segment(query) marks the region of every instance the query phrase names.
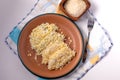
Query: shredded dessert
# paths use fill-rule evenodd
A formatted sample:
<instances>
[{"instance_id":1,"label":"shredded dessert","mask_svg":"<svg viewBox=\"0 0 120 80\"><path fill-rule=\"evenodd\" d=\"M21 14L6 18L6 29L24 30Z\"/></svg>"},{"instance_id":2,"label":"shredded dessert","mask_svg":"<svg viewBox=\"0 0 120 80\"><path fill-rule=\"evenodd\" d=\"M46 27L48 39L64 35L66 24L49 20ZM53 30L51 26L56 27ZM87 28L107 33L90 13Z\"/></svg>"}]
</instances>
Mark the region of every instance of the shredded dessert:
<instances>
[{"instance_id":1,"label":"shredded dessert","mask_svg":"<svg viewBox=\"0 0 120 80\"><path fill-rule=\"evenodd\" d=\"M70 62L75 55L75 51L73 50L64 42L65 38L64 34L62 33L57 32L58 28L55 24L51 23L52 24L46 23L41 23L43 24L39 25L33 29L30 35L29 34L30 41L29 39L31 46L31 48L37 52L35 54L39 56L39 55L42 56L42 62L40 63L47 65L48 69L51 70L55 70L60 69L65 65Z\"/></svg>"}]
</instances>

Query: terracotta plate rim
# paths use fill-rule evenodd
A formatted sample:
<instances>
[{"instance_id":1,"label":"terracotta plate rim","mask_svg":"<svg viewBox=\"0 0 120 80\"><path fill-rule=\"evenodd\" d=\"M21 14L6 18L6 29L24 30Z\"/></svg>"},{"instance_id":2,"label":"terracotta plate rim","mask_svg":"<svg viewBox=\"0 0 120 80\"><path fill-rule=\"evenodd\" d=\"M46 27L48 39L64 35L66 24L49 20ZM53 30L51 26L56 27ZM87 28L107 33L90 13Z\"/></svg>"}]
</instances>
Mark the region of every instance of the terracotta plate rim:
<instances>
[{"instance_id":1,"label":"terracotta plate rim","mask_svg":"<svg viewBox=\"0 0 120 80\"><path fill-rule=\"evenodd\" d=\"M44 13L46 14L41 14L31 19L25 24L20 33L18 39L17 46L18 56L25 68L33 74L39 77L46 79L55 79L63 77L69 74L74 71L81 62L82 58L83 58L84 50L84 39L82 33L80 29L75 22L68 17L65 16L61 14L53 13ZM68 72L60 76L56 77L47 77L41 76L38 74L37 74L28 68L25 64L21 57L19 50L19 45L18 47L19 43L19 40L21 39L19 39L21 35L22 31L23 31L27 24L29 24L29 22L30 22L34 19L40 16L49 15L49 14L54 15L61 16L67 19L75 25L79 32L81 36L82 41L82 45L83 49L82 50L81 57L80 57L78 62L73 69L72 69Z\"/></svg>"}]
</instances>

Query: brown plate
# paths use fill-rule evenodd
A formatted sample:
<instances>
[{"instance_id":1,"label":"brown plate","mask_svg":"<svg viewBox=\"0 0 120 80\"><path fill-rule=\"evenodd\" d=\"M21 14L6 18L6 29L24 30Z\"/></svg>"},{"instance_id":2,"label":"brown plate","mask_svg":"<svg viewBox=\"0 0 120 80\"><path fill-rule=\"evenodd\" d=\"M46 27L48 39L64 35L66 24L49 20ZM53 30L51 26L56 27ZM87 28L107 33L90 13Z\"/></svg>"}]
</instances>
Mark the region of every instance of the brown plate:
<instances>
[{"instance_id":1,"label":"brown plate","mask_svg":"<svg viewBox=\"0 0 120 80\"><path fill-rule=\"evenodd\" d=\"M27 69L33 73L41 77L46 78L56 78L64 76L74 70L75 68L78 64L80 62L83 51L83 38L81 33L76 24L71 21L71 20L64 16L58 14L50 13L48 14L44 14L36 17L31 20L26 24L21 32L20 37L19 35L18 48L19 56L22 62ZM47 65L45 65L41 64L41 56L38 56L36 61L35 59L35 51L31 49L30 43L29 40L29 36L33 28L34 28L38 25L43 24L41 23L46 23L44 22L52 23L56 24L62 31L65 35L66 37L70 37L72 39L72 43L71 43L70 47L76 51L76 56L72 59L70 63L65 65L62 69L57 70L53 70L51 71L47 69ZM68 41L69 40L66 40L66 44Z\"/></svg>"}]
</instances>

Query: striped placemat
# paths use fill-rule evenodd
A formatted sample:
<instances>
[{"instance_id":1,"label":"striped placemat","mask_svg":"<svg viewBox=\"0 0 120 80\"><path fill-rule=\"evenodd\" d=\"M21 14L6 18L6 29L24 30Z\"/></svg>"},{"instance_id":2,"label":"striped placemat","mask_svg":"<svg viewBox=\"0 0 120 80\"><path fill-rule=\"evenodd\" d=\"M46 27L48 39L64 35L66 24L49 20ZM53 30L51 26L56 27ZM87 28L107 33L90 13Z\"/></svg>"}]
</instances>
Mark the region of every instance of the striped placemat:
<instances>
[{"instance_id":1,"label":"striped placemat","mask_svg":"<svg viewBox=\"0 0 120 80\"><path fill-rule=\"evenodd\" d=\"M87 21L89 17L93 17L95 21L94 27L91 33L90 38L88 50L88 56L85 63L80 65L70 74L61 78L58 79L63 80L77 80L81 79L84 75L98 63L102 60L111 49L113 45L113 44L109 35L105 29L101 25L94 16L92 10L91 12L91 8L86 14L82 16L82 18L75 22L81 30L84 37L84 39L86 39L88 31L87 30ZM8 35L5 39L5 41L6 45L11 49L16 56L17 57L18 57L17 54L18 56L17 47L17 43L19 35L22 29L27 22L31 19L41 14L50 13L56 13L56 10L60 1L61 0L37 0L37 1L34 6L28 14L18 23L17 24L13 29ZM33 75L32 77L34 79L31 79L31 76L30 79L32 80L47 80L42 78L41 78L37 76ZM24 77L24 74L23 75Z\"/></svg>"}]
</instances>

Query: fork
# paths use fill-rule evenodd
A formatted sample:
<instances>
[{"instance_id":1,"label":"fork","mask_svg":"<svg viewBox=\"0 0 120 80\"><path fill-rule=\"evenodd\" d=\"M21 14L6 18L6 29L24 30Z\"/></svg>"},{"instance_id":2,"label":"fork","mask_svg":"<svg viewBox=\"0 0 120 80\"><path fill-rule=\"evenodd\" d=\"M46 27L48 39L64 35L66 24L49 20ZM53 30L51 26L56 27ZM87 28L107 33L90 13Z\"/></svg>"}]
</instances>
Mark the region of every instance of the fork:
<instances>
[{"instance_id":1,"label":"fork","mask_svg":"<svg viewBox=\"0 0 120 80\"><path fill-rule=\"evenodd\" d=\"M82 62L84 63L86 61L87 53L87 48L90 36L90 32L92 31L94 24L94 18L90 17L88 20L88 26L87 24L88 30L88 37L86 42L85 49Z\"/></svg>"}]
</instances>

